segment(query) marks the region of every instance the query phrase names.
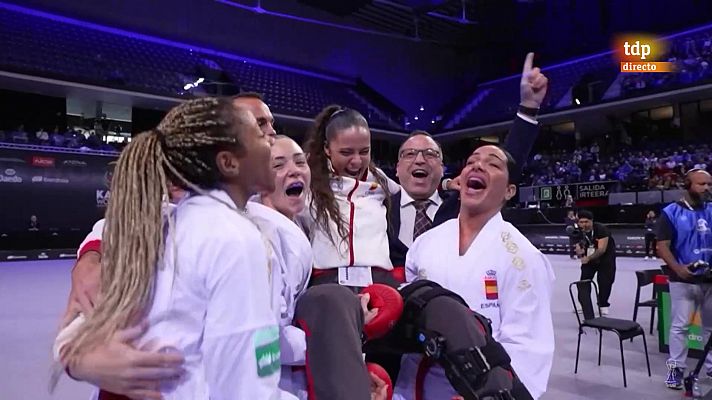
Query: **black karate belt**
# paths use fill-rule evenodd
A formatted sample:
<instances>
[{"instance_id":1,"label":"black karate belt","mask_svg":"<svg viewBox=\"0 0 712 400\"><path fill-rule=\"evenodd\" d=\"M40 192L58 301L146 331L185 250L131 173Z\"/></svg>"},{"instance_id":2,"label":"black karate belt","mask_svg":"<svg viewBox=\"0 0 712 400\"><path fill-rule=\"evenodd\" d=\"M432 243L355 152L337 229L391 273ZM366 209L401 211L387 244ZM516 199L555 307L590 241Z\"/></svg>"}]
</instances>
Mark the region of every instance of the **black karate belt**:
<instances>
[{"instance_id":1,"label":"black karate belt","mask_svg":"<svg viewBox=\"0 0 712 400\"><path fill-rule=\"evenodd\" d=\"M401 323L397 328L407 344L409 352L421 352L442 366L450 383L457 392L467 400L532 400L532 397L511 368L511 361L503 346L492 338L491 321L478 313L472 314L479 326L478 331L483 337L478 342L484 344L465 349L453 350L449 349L447 339L441 333L427 329L427 322L424 310L428 303L434 299L443 296L452 298L469 309L467 303L458 295L431 281L421 280L407 286L401 290L405 305Z\"/></svg>"}]
</instances>

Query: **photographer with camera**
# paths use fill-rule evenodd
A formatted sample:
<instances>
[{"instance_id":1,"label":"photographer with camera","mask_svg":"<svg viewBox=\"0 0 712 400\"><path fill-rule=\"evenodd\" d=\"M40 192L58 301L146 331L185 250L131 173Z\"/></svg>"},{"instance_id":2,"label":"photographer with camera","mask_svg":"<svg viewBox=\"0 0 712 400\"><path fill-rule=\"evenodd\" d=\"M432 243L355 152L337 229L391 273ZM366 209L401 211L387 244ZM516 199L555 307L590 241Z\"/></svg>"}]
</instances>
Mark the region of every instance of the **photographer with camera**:
<instances>
[{"instance_id":1,"label":"photographer with camera","mask_svg":"<svg viewBox=\"0 0 712 400\"><path fill-rule=\"evenodd\" d=\"M669 357L667 361L668 373L666 380L667 387L674 389L682 389L687 355L687 332L691 314L699 308L704 328L704 341L708 340L712 327L712 281L709 264L712 260L712 205L709 201L712 178L707 171L700 169L692 169L685 176L685 193L682 199L665 207L659 218L657 229L657 253L666 263L664 270L669 276L669 287L671 303L671 325L669 337ZM712 377L712 357L708 356L705 363L707 375Z\"/></svg>"},{"instance_id":2,"label":"photographer with camera","mask_svg":"<svg viewBox=\"0 0 712 400\"><path fill-rule=\"evenodd\" d=\"M610 232L606 226L600 223L594 222L592 212L582 209L578 214L578 228L571 233L575 237L577 254L581 260L581 275L580 280L592 280L595 275L599 288L599 304L601 315L608 315L610 306L608 302L615 277L616 269L615 242ZM582 304L582 299L590 298L590 285L578 291L579 300Z\"/></svg>"}]
</instances>

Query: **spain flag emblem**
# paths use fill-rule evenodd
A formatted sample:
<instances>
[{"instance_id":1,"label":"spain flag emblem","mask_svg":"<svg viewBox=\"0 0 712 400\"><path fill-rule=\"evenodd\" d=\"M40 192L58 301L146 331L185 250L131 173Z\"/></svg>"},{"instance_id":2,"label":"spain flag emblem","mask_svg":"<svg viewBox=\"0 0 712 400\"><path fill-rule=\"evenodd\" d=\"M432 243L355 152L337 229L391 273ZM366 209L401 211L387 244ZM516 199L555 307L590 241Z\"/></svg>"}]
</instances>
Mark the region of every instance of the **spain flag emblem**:
<instances>
[{"instance_id":1,"label":"spain flag emblem","mask_svg":"<svg viewBox=\"0 0 712 400\"><path fill-rule=\"evenodd\" d=\"M498 294L497 281L496 277L492 276L486 276L484 279L485 290L486 300L498 300Z\"/></svg>"}]
</instances>

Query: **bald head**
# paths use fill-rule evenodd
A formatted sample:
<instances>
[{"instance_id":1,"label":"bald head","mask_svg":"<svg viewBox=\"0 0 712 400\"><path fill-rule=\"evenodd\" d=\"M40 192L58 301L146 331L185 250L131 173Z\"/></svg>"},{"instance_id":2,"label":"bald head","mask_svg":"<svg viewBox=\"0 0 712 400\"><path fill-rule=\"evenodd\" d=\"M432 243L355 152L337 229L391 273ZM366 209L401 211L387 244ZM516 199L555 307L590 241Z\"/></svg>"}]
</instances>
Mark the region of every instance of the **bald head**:
<instances>
[{"instance_id":1,"label":"bald head","mask_svg":"<svg viewBox=\"0 0 712 400\"><path fill-rule=\"evenodd\" d=\"M258 125L264 134L271 138L272 142L276 132L274 129L274 118L268 106L263 100L256 96L237 96L233 98L233 105L244 108L253 114L256 120Z\"/></svg>"},{"instance_id":2,"label":"bald head","mask_svg":"<svg viewBox=\"0 0 712 400\"><path fill-rule=\"evenodd\" d=\"M688 172L685 176L687 187L687 191L693 200L699 200L709 191L712 184L712 177L706 170L696 169Z\"/></svg>"}]
</instances>

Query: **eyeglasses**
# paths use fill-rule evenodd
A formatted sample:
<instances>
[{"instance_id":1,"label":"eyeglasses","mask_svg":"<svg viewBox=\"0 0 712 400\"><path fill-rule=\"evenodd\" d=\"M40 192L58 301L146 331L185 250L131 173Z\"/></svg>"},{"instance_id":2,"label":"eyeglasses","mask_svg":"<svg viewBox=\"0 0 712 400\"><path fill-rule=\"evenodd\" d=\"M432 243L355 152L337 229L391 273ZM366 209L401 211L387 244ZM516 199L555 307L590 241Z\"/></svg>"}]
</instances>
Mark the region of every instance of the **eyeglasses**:
<instances>
[{"instance_id":1,"label":"eyeglasses","mask_svg":"<svg viewBox=\"0 0 712 400\"><path fill-rule=\"evenodd\" d=\"M429 149L403 149L399 155L399 159L408 160L413 160L417 157L420 152L423 156L426 160L435 160L441 158L441 153L437 150L432 149L428 148Z\"/></svg>"}]
</instances>

